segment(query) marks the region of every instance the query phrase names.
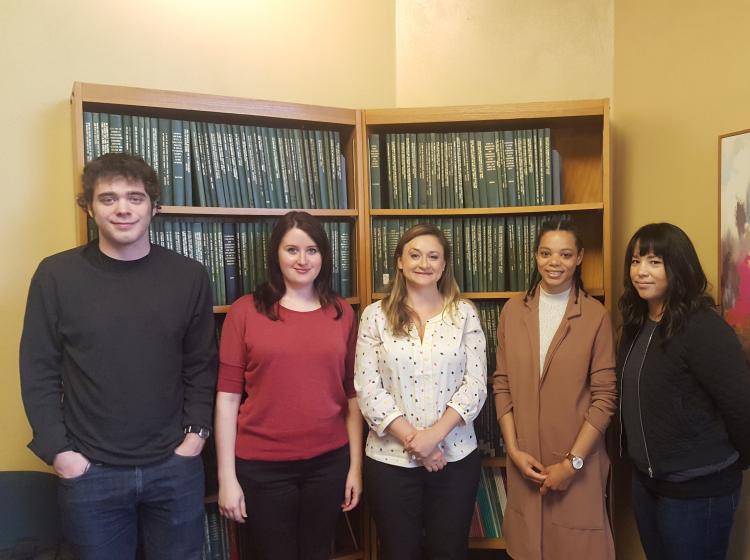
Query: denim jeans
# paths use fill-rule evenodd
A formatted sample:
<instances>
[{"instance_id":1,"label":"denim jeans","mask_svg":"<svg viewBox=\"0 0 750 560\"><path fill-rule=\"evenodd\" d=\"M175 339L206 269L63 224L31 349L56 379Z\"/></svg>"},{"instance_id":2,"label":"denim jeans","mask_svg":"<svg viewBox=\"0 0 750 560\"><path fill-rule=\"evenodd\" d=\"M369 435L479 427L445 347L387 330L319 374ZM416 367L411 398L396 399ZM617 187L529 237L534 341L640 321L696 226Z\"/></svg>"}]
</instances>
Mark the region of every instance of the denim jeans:
<instances>
[{"instance_id":1,"label":"denim jeans","mask_svg":"<svg viewBox=\"0 0 750 560\"><path fill-rule=\"evenodd\" d=\"M740 498L740 489L729 495L715 497L686 499L676 499L656 495L645 488L634 473L632 481L632 501L641 542L648 560L725 560L734 516Z\"/></svg>"},{"instance_id":2,"label":"denim jeans","mask_svg":"<svg viewBox=\"0 0 750 560\"><path fill-rule=\"evenodd\" d=\"M83 475L70 479L59 479L58 494L65 537L72 544L81 560L131 560L135 558L139 532L146 558L150 560L200 560L203 546L204 485L203 464L200 456L190 457L173 455L161 462L135 467L113 466L93 463Z\"/></svg>"}]
</instances>

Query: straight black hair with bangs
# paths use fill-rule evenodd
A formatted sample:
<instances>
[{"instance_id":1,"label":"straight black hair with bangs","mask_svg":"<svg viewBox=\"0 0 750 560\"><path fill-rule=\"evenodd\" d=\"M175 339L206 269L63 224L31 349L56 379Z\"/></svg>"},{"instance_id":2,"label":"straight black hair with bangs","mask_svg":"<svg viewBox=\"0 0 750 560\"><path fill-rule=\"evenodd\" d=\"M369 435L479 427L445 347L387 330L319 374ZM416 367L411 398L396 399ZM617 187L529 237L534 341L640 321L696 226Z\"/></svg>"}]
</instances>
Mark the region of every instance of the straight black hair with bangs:
<instances>
[{"instance_id":1,"label":"straight black hair with bangs","mask_svg":"<svg viewBox=\"0 0 750 560\"><path fill-rule=\"evenodd\" d=\"M652 223L641 227L630 240L625 253L623 285L624 291L618 303L623 319L623 328L632 335L640 331L648 316L648 303L639 296L632 283L630 276L630 266L636 251L638 256L653 255L663 260L668 284L665 300L664 312L659 325L665 342L686 325L690 314L699 309L715 307L713 300L707 293L708 283L694 246L689 238L682 229L670 223Z\"/></svg>"}]
</instances>

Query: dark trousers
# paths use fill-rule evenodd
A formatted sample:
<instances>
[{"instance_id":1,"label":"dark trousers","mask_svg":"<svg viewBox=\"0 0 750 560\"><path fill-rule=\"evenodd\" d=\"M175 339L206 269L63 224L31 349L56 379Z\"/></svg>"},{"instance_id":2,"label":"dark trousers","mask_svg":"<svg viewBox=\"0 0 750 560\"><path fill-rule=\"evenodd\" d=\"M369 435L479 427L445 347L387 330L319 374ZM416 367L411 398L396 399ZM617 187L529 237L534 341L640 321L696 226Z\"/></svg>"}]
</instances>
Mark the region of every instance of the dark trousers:
<instances>
[{"instance_id":1,"label":"dark trousers","mask_svg":"<svg viewBox=\"0 0 750 560\"><path fill-rule=\"evenodd\" d=\"M381 560L414 560L422 558L423 532L426 536L426 546L430 560L461 560L467 558L469 531L480 478L481 462L479 452L475 450L461 461L448 463L441 471L432 473L423 468L409 468L391 465L367 458L365 465L365 490L377 527L381 545Z\"/></svg>"},{"instance_id":2,"label":"dark trousers","mask_svg":"<svg viewBox=\"0 0 750 560\"><path fill-rule=\"evenodd\" d=\"M65 537L72 544L81 560L132 560L136 557L139 529L142 536L144 554L148 560L201 560L203 542L204 490L203 462L200 456L190 457L173 455L161 462L137 467L120 467L92 463L84 474L72 479L59 479L58 494Z\"/></svg>"},{"instance_id":3,"label":"dark trousers","mask_svg":"<svg viewBox=\"0 0 750 560\"><path fill-rule=\"evenodd\" d=\"M344 498L345 485L349 467L349 445L310 459L294 461L263 461L236 459L237 476L244 493L248 517L247 522L252 542L262 560L326 560L330 557L332 540Z\"/></svg>"},{"instance_id":4,"label":"dark trousers","mask_svg":"<svg viewBox=\"0 0 750 560\"><path fill-rule=\"evenodd\" d=\"M740 488L730 495L714 497L691 499L675 499L656 495L645 488L634 473L632 481L632 501L641 542L648 560L725 560L734 516L740 498Z\"/></svg>"}]
</instances>

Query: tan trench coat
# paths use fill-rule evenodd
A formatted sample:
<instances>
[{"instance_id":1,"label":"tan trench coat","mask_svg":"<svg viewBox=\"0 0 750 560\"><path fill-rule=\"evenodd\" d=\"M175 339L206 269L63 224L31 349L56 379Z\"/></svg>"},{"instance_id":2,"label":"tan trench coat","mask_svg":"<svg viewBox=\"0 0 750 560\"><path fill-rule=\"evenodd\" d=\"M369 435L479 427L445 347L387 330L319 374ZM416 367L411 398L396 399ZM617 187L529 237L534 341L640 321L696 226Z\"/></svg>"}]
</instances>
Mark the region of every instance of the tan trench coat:
<instances>
[{"instance_id":1,"label":"tan trench coat","mask_svg":"<svg viewBox=\"0 0 750 560\"><path fill-rule=\"evenodd\" d=\"M598 301L581 293L576 303L573 289L563 318L548 350L541 379L539 373L539 348L538 291L535 297L525 303L521 295L512 299L502 308L498 330L497 368L494 378L494 391L498 418L513 410L519 448L529 453L545 465L560 462L570 450L585 419L603 435L616 408L616 386L613 335L609 315ZM614 548L605 505L605 491L610 465L602 437L587 457L582 471L577 473L566 492L551 492L542 498L537 485L522 478L512 461L508 460L508 500L503 527L509 554L516 560L589 559L603 560L614 559Z\"/></svg>"}]
</instances>

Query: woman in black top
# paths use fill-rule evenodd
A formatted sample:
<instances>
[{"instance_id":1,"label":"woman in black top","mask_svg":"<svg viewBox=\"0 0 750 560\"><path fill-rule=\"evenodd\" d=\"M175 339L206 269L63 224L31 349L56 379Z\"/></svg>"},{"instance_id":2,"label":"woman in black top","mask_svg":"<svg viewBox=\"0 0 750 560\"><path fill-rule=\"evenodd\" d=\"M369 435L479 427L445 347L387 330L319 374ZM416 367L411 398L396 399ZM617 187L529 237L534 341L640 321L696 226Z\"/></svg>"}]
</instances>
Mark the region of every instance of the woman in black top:
<instances>
[{"instance_id":1,"label":"woman in black top","mask_svg":"<svg viewBox=\"0 0 750 560\"><path fill-rule=\"evenodd\" d=\"M750 378L743 353L735 333L714 310L714 302L707 293L707 281L691 241L679 227L666 223L645 225L637 231L626 248L624 290L619 303L623 318L623 333L618 352L618 373L621 385L621 420L628 452L635 466L632 486L634 510L642 544L649 560L670 559L725 559L734 514L739 501L742 472L750 459Z\"/></svg>"}]
</instances>

